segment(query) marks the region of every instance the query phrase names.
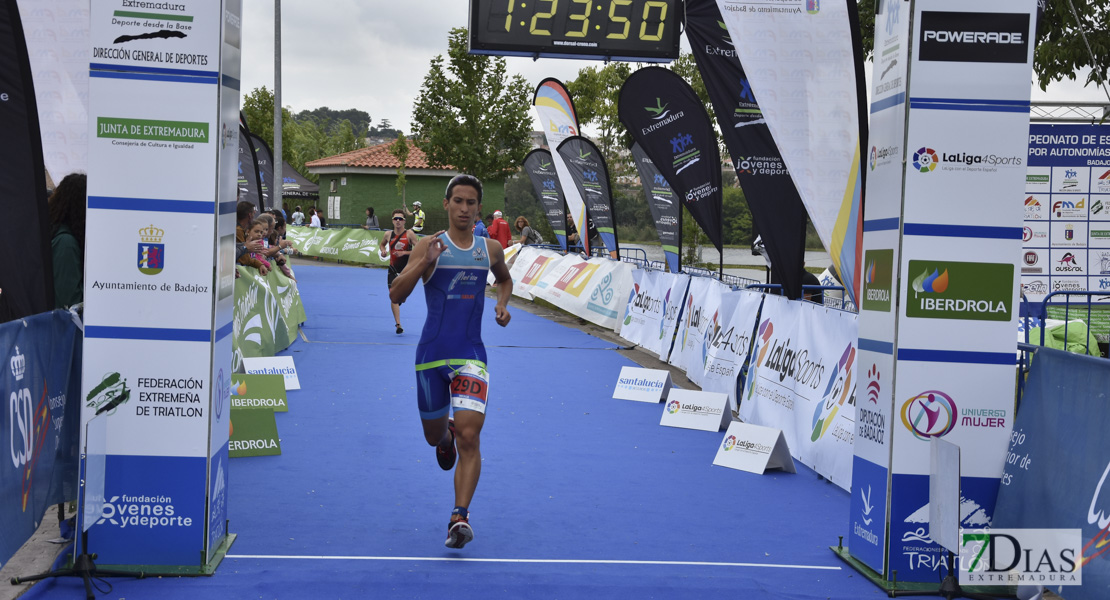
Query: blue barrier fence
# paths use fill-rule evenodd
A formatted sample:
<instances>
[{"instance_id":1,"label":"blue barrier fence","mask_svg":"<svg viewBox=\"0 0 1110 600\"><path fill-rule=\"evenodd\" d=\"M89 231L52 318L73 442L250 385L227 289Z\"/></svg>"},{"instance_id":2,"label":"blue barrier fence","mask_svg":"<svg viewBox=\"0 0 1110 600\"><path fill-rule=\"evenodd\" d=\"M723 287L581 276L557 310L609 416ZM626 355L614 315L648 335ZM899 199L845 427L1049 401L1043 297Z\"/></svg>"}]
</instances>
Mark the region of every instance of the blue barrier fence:
<instances>
[{"instance_id":1,"label":"blue barrier fence","mask_svg":"<svg viewBox=\"0 0 1110 600\"><path fill-rule=\"evenodd\" d=\"M10 448L11 457L0 461L0 565L6 562L38 528L48 507L76 498L80 410L81 333L69 311L56 310L0 324L0 356L4 360L0 380L0 395L5 401L5 409L0 411L0 439L11 436L4 444L4 455Z\"/></svg>"}]
</instances>

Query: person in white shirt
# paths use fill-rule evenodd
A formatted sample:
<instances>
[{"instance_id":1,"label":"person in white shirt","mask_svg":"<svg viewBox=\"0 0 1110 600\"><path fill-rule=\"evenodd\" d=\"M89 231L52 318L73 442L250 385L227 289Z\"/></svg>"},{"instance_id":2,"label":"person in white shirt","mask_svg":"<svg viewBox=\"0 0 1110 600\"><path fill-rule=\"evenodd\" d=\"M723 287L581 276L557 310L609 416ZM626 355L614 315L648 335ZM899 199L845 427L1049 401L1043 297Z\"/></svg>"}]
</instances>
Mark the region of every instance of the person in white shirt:
<instances>
[{"instance_id":1,"label":"person in white shirt","mask_svg":"<svg viewBox=\"0 0 1110 600\"><path fill-rule=\"evenodd\" d=\"M316 208L310 208L311 221L309 226L319 228L321 227L321 221Z\"/></svg>"},{"instance_id":2,"label":"person in white shirt","mask_svg":"<svg viewBox=\"0 0 1110 600\"><path fill-rule=\"evenodd\" d=\"M296 206L294 211L292 215L292 224L298 226L303 225L305 216L301 210L301 206Z\"/></svg>"}]
</instances>

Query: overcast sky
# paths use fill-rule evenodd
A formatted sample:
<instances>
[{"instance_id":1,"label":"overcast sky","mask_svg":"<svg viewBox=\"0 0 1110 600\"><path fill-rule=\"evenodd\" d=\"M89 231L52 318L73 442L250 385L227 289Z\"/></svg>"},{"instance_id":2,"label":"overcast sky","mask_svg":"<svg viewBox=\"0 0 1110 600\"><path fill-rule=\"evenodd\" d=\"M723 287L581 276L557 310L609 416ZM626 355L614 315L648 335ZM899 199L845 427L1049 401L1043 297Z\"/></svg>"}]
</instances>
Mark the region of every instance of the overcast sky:
<instances>
[{"instance_id":1,"label":"overcast sky","mask_svg":"<svg viewBox=\"0 0 1110 600\"><path fill-rule=\"evenodd\" d=\"M395 127L409 134L412 108L433 57L447 52L447 36L450 28L467 25L469 1L465 0L283 0L282 5L282 103L297 112L327 106L333 109L356 108L368 112L375 123L388 118ZM274 1L250 0L243 3L242 93L264 86L274 89ZM520 73L533 87L546 77L555 77L565 81L574 79L579 69L602 64L595 61L505 57L510 73ZM1032 100L1107 102L1106 94L1091 86L1084 88L1078 81L1051 85L1048 95L1035 88ZM688 43L683 35L682 46L688 52Z\"/></svg>"}]
</instances>

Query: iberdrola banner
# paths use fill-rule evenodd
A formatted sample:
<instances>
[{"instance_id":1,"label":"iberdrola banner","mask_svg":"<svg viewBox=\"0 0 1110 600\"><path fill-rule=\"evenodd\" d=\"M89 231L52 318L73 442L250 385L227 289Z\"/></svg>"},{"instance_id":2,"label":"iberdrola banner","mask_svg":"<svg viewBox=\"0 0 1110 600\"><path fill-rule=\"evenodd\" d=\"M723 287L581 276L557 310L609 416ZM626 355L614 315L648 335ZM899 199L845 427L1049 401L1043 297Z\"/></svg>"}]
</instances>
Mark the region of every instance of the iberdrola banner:
<instances>
[{"instance_id":1,"label":"iberdrola banner","mask_svg":"<svg viewBox=\"0 0 1110 600\"><path fill-rule=\"evenodd\" d=\"M256 135L251 133L250 137L252 146L254 150L261 184L261 193L264 206L270 207L281 208L281 199L271 200L270 190L273 189L274 173L274 169L273 154L266 142Z\"/></svg>"},{"instance_id":2,"label":"iberdrola banner","mask_svg":"<svg viewBox=\"0 0 1110 600\"><path fill-rule=\"evenodd\" d=\"M611 258L619 259L619 250L611 198L609 175L606 163L598 148L587 139L580 136L570 136L558 145L557 151L567 167L574 185L585 202L589 216L592 220Z\"/></svg>"},{"instance_id":3,"label":"iberdrola banner","mask_svg":"<svg viewBox=\"0 0 1110 600\"><path fill-rule=\"evenodd\" d=\"M620 120L681 198L684 204L718 250L722 250L722 199L720 159L716 135L703 104L691 87L678 74L660 67L647 67L634 72L622 86L618 102L618 112Z\"/></svg>"},{"instance_id":4,"label":"iberdrola banner","mask_svg":"<svg viewBox=\"0 0 1110 600\"><path fill-rule=\"evenodd\" d=\"M567 137L579 134L579 127L573 103L564 85L557 79L547 78L539 84L534 95L533 104L547 140L549 148L557 148ZM553 163L559 178L571 219L580 233L579 237L584 248L589 252L585 201L573 183L570 173L561 156L557 152L552 154Z\"/></svg>"},{"instance_id":5,"label":"iberdrola banner","mask_svg":"<svg viewBox=\"0 0 1110 600\"><path fill-rule=\"evenodd\" d=\"M862 76L857 77L853 38L856 4L848 1L782 0L769 4L764 0L716 0L755 97L759 98L762 113L815 227L853 301L858 304L862 233L861 208L862 202L861 139L867 139L859 116Z\"/></svg>"},{"instance_id":6,"label":"iberdrola banner","mask_svg":"<svg viewBox=\"0 0 1110 600\"><path fill-rule=\"evenodd\" d=\"M529 177L534 190L544 209L545 215L561 247L565 252L567 248L566 233L566 217L564 196L557 173L554 167L554 161L550 152L544 149L534 149L526 156L523 162L523 168Z\"/></svg>"},{"instance_id":7,"label":"iberdrola banner","mask_svg":"<svg viewBox=\"0 0 1110 600\"><path fill-rule=\"evenodd\" d=\"M681 206L680 201L665 178L639 144L634 142L630 150L633 156L656 228L669 270L673 273L680 272L681 224Z\"/></svg>"},{"instance_id":8,"label":"iberdrola banner","mask_svg":"<svg viewBox=\"0 0 1110 600\"><path fill-rule=\"evenodd\" d=\"M287 230L287 239L293 243L293 247L302 255L363 264L381 264L383 260L378 253L380 239L384 232L351 228L327 229L288 225Z\"/></svg>"},{"instance_id":9,"label":"iberdrola banner","mask_svg":"<svg viewBox=\"0 0 1110 600\"><path fill-rule=\"evenodd\" d=\"M257 207L259 212L265 210L262 203L260 178L256 164L257 160L250 139L250 134L241 121L239 129L239 147L237 184L239 201L250 201Z\"/></svg>"},{"instance_id":10,"label":"iberdrola banner","mask_svg":"<svg viewBox=\"0 0 1110 600\"><path fill-rule=\"evenodd\" d=\"M718 124L752 215L755 229L761 234L771 266L774 281L781 283L790 299L800 297L804 259L806 224L806 210L769 128L736 52L715 0L686 0L686 34L707 91L712 101Z\"/></svg>"}]
</instances>

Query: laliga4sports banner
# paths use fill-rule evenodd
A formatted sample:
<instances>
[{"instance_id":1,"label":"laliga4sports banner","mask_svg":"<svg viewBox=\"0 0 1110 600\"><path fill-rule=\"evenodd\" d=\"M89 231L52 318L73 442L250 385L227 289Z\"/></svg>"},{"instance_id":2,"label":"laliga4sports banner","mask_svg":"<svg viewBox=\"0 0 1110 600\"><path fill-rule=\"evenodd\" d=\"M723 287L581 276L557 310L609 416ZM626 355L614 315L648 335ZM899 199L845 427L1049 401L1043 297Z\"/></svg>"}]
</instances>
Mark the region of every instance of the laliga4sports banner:
<instances>
[{"instance_id":1,"label":"laliga4sports banner","mask_svg":"<svg viewBox=\"0 0 1110 600\"><path fill-rule=\"evenodd\" d=\"M676 275L648 269L636 269L640 276L631 291L620 334L624 339L656 354L662 356L670 349L678 313L689 279L689 275Z\"/></svg>"},{"instance_id":2,"label":"laliga4sports banner","mask_svg":"<svg viewBox=\"0 0 1110 600\"><path fill-rule=\"evenodd\" d=\"M716 135L702 102L690 86L679 75L661 67L647 67L634 72L622 86L618 103L618 117L682 200L684 204L718 250L722 250L722 197L720 159Z\"/></svg>"},{"instance_id":3,"label":"laliga4sports banner","mask_svg":"<svg viewBox=\"0 0 1110 600\"><path fill-rule=\"evenodd\" d=\"M707 335L705 343L705 358L703 382L701 386L703 391L727 393L734 418L738 418L738 398L737 381L744 363L747 359L763 295L755 292L741 290L725 294L720 319L713 326L711 335Z\"/></svg>"},{"instance_id":4,"label":"laliga4sports banner","mask_svg":"<svg viewBox=\"0 0 1110 600\"><path fill-rule=\"evenodd\" d=\"M547 220L563 250L567 250L565 201L562 190L551 153L544 149L534 149L526 156L523 162L523 168L530 178L533 188L543 207Z\"/></svg>"},{"instance_id":5,"label":"laliga4sports banner","mask_svg":"<svg viewBox=\"0 0 1110 600\"><path fill-rule=\"evenodd\" d=\"M717 0L718 7L769 129L813 223L853 301L858 302L862 233L861 215L863 182L860 145L866 138L866 121L861 121L859 101L863 98L862 58L857 58L859 26L855 1L781 0L770 5L764 0Z\"/></svg>"},{"instance_id":6,"label":"laliga4sports banner","mask_svg":"<svg viewBox=\"0 0 1110 600\"><path fill-rule=\"evenodd\" d=\"M739 182L751 211L756 230L761 233L771 264L774 280L781 283L790 299L800 297L804 258L806 221L806 210L769 128L736 52L715 0L686 0L686 33L699 70L713 104L719 127L733 162Z\"/></svg>"},{"instance_id":7,"label":"laliga4sports banner","mask_svg":"<svg viewBox=\"0 0 1110 600\"><path fill-rule=\"evenodd\" d=\"M713 324L719 320L719 313L723 295L729 291L728 286L707 277L695 277L691 280L675 342L670 358L670 364L683 369L694 383L700 386L704 375L704 341Z\"/></svg>"},{"instance_id":8,"label":"laliga4sports banner","mask_svg":"<svg viewBox=\"0 0 1110 600\"><path fill-rule=\"evenodd\" d=\"M557 148L569 136L578 135L579 127L573 103L564 85L558 79L548 78L539 84L534 95L533 102L538 118L547 140L549 148ZM589 250L587 230L586 208L583 198L574 184L569 171L561 156L557 152L551 155L569 211L569 216L580 232L580 240L588 254Z\"/></svg>"},{"instance_id":9,"label":"laliga4sports banner","mask_svg":"<svg viewBox=\"0 0 1110 600\"><path fill-rule=\"evenodd\" d=\"M609 175L606 163L598 148L587 139L580 136L570 136L558 145L557 151L567 167L574 185L585 202L588 213L611 257L615 259L620 258L611 199Z\"/></svg>"},{"instance_id":10,"label":"laliga4sports banner","mask_svg":"<svg viewBox=\"0 0 1110 600\"><path fill-rule=\"evenodd\" d=\"M681 206L680 201L663 175L643 150L639 144L634 142L631 151L647 198L647 202L659 236L667 265L671 273L678 273L680 269L681 225Z\"/></svg>"},{"instance_id":11,"label":"laliga4sports banner","mask_svg":"<svg viewBox=\"0 0 1110 600\"><path fill-rule=\"evenodd\" d=\"M847 491L851 488L855 409L853 402L857 356L857 325L855 315L842 311L829 311L812 303L787 300L779 296L766 295L761 312L740 407L740 417L746 422L781 429L793 456Z\"/></svg>"}]
</instances>

